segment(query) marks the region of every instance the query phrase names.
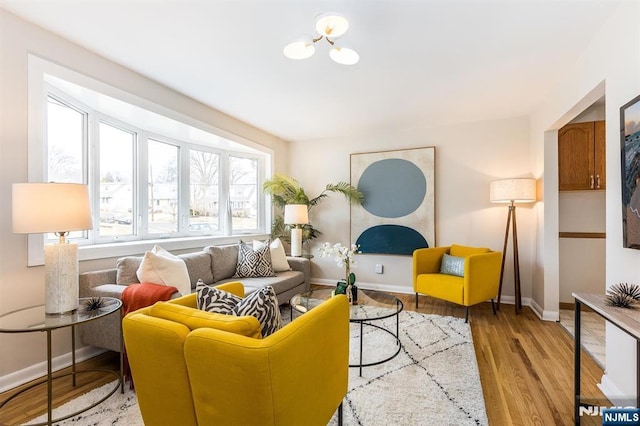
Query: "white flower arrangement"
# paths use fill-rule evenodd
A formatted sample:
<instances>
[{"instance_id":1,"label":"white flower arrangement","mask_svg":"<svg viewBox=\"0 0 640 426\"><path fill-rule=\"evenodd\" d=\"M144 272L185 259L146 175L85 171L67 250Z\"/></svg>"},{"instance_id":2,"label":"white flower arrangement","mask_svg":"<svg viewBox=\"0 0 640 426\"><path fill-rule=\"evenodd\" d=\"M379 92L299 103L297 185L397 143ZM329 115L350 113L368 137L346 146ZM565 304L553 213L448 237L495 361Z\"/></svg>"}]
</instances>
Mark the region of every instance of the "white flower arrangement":
<instances>
[{"instance_id":1,"label":"white flower arrangement","mask_svg":"<svg viewBox=\"0 0 640 426\"><path fill-rule=\"evenodd\" d=\"M355 275L351 276L351 267L357 266L355 256L359 251L359 246L353 243L350 247L337 243L332 245L328 242L324 242L319 249L320 255L322 257L333 257L338 267L345 267L345 271L346 283L353 284L355 281Z\"/></svg>"}]
</instances>

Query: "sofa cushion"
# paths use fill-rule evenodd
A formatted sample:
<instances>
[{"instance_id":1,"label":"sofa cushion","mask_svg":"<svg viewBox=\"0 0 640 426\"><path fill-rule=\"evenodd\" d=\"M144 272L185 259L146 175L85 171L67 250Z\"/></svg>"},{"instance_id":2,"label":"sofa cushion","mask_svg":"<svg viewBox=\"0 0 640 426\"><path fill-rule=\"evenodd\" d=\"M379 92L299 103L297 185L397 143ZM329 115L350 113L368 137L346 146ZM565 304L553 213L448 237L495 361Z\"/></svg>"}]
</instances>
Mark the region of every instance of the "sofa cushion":
<instances>
[{"instance_id":1,"label":"sofa cushion","mask_svg":"<svg viewBox=\"0 0 640 426\"><path fill-rule=\"evenodd\" d=\"M464 276L464 258L462 257L451 256L445 253L443 256L441 264L440 273L444 274L457 276L462 277Z\"/></svg>"},{"instance_id":2,"label":"sofa cushion","mask_svg":"<svg viewBox=\"0 0 640 426\"><path fill-rule=\"evenodd\" d=\"M183 259L186 265L191 285L191 289L195 289L198 280L201 279L206 284L212 284L214 280L212 269L211 253L204 251L182 254L177 257Z\"/></svg>"},{"instance_id":3,"label":"sofa cushion","mask_svg":"<svg viewBox=\"0 0 640 426\"><path fill-rule=\"evenodd\" d=\"M170 253L156 244L151 251L147 251L144 256L136 273L139 280L143 282L172 286L176 287L183 296L191 293L191 284L186 265L183 259Z\"/></svg>"},{"instance_id":4,"label":"sofa cushion","mask_svg":"<svg viewBox=\"0 0 640 426\"><path fill-rule=\"evenodd\" d=\"M235 306L242 300L242 298L231 293L205 284L197 284L196 289L197 308L209 312L224 314L230 314Z\"/></svg>"},{"instance_id":5,"label":"sofa cushion","mask_svg":"<svg viewBox=\"0 0 640 426\"><path fill-rule=\"evenodd\" d=\"M183 324L191 330L199 328L212 328L238 334L249 337L257 338L261 338L261 325L257 318L253 316L232 316L225 314L213 313L176 304L167 302L158 302L150 308L149 313L151 316L165 319Z\"/></svg>"},{"instance_id":6,"label":"sofa cushion","mask_svg":"<svg viewBox=\"0 0 640 426\"><path fill-rule=\"evenodd\" d=\"M140 282L137 277L136 272L140 265L142 257L124 257L118 259L116 263L116 284L122 285L126 285Z\"/></svg>"},{"instance_id":7,"label":"sofa cushion","mask_svg":"<svg viewBox=\"0 0 640 426\"><path fill-rule=\"evenodd\" d=\"M458 257L465 257L476 254L481 254L490 252L490 248L473 247L457 245L453 244L450 249L450 255Z\"/></svg>"},{"instance_id":8,"label":"sofa cushion","mask_svg":"<svg viewBox=\"0 0 640 426\"><path fill-rule=\"evenodd\" d=\"M248 294L256 289L262 288L266 286L272 286L277 294L283 293L299 285L304 284L305 280L305 276L303 272L291 270L277 273L275 277L248 278L244 278L241 280L245 288L245 294ZM235 278L230 278L216 283L216 285L228 282L237 281ZM288 302L288 300L281 300L282 304Z\"/></svg>"},{"instance_id":9,"label":"sofa cushion","mask_svg":"<svg viewBox=\"0 0 640 426\"><path fill-rule=\"evenodd\" d=\"M271 257L272 266L274 272L278 272L292 270L287 260L286 253L281 241L279 238L277 238L269 243L269 240L262 242L264 241L253 240L253 249L257 250L263 247L264 245L269 244Z\"/></svg>"},{"instance_id":10,"label":"sofa cushion","mask_svg":"<svg viewBox=\"0 0 640 426\"><path fill-rule=\"evenodd\" d=\"M262 336L266 337L278 330L282 327L282 320L279 308L278 300L275 292L272 287L268 286L250 294L239 302L233 310L233 315L242 316L250 315L256 317L262 326Z\"/></svg>"},{"instance_id":11,"label":"sofa cushion","mask_svg":"<svg viewBox=\"0 0 640 426\"><path fill-rule=\"evenodd\" d=\"M234 277L235 278L266 277L275 276L271 261L270 247L268 245L264 245L256 250L254 250L252 246L244 242L240 242L236 271Z\"/></svg>"},{"instance_id":12,"label":"sofa cushion","mask_svg":"<svg viewBox=\"0 0 640 426\"><path fill-rule=\"evenodd\" d=\"M238 258L238 245L226 245L222 246L209 246L205 247L205 251L209 252L212 257L212 270L214 282L230 278L235 274Z\"/></svg>"}]
</instances>

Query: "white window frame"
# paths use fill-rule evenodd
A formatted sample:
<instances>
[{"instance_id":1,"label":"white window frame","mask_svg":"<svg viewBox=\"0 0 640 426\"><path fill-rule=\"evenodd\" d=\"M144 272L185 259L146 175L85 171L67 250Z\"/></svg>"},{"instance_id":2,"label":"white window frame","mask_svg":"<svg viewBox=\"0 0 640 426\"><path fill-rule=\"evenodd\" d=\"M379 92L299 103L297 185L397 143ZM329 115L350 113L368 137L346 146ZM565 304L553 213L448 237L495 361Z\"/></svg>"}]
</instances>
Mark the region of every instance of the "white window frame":
<instances>
[{"instance_id":1,"label":"white window frame","mask_svg":"<svg viewBox=\"0 0 640 426\"><path fill-rule=\"evenodd\" d=\"M271 217L270 199L266 196L258 196L257 211L257 228L233 234L230 217L225 217L222 206L229 197L228 160L229 156L258 159L257 183L259 192L273 167L273 151L256 143L185 116L65 68L29 54L28 60L29 88L28 92L29 106L28 172L27 181L32 182L46 181L47 159L46 132L46 113L43 109L50 91L57 97L76 107L80 104L82 112L88 112L87 129L88 141L83 164L84 174L92 191L94 229L99 229L100 204L99 189L100 180L99 175L98 123L102 122L137 134L137 155L135 183L134 221L139 233L131 238L100 237L97 232L90 230L87 238L77 241L80 247L79 258L85 260L116 257L143 253L157 243L169 250L176 250L200 248L206 245L236 243L239 237L265 238L269 236ZM79 101L48 85L45 80L45 75L51 75L145 109L233 142L247 146L260 153L251 153L205 146L156 134L91 109ZM146 166L146 146L148 138L177 145L180 151L178 169L179 176L178 183L180 217L176 236L171 238L156 238L152 235L143 235L144 224L135 218L146 217L146 204L145 183L148 177ZM189 232L189 173L190 149L212 152L220 156L220 229L217 234L204 236L200 233ZM28 235L28 266L44 265L44 236L40 234ZM85 169L92 163L96 166Z\"/></svg>"}]
</instances>

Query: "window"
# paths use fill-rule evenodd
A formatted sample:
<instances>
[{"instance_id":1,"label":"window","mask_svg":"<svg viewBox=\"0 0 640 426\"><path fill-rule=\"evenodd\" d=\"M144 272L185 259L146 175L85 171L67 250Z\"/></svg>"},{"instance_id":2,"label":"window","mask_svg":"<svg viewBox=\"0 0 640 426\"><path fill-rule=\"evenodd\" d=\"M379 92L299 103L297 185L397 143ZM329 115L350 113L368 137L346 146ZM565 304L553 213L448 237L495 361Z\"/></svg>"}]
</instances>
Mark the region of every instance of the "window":
<instances>
[{"instance_id":1,"label":"window","mask_svg":"<svg viewBox=\"0 0 640 426\"><path fill-rule=\"evenodd\" d=\"M85 183L89 185L94 217L93 230L73 232L69 237L79 244L96 248L96 253L113 256L112 245L97 250L103 244L163 239L174 239L176 248L196 247L202 244L196 237L230 237L234 235L267 232L268 220L266 198L260 189L269 165L269 155L252 147L204 130L208 126L194 127L188 118L180 116L185 122L159 114L42 71L38 88L42 94L39 107L30 100L30 117L37 116L32 123L38 124L29 145L41 150L47 166L42 170L42 164L34 155L30 164L30 175L48 181ZM29 250L29 265L40 264L43 254ZM141 252L139 247L129 244L118 249L119 254ZM76 73L48 64L57 71L77 77ZM84 84L91 79L78 77ZM85 259L102 257L98 255L89 255ZM46 100L46 108L42 108L42 99Z\"/></svg>"},{"instance_id":2,"label":"window","mask_svg":"<svg viewBox=\"0 0 640 426\"><path fill-rule=\"evenodd\" d=\"M118 238L135 235L134 212L135 201L134 186L134 178L135 174L134 163L136 148L136 133L101 122L99 122L99 135L100 157L99 164L99 191L100 203L98 232L100 237Z\"/></svg>"}]
</instances>

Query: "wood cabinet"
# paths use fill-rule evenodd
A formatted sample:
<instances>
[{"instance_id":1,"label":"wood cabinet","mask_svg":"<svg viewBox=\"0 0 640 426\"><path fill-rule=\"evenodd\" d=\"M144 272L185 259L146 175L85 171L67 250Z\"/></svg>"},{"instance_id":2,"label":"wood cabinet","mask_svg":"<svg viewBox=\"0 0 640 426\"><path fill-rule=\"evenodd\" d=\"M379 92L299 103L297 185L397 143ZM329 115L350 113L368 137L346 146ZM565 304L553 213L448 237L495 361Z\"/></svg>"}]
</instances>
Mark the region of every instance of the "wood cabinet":
<instances>
[{"instance_id":1,"label":"wood cabinet","mask_svg":"<svg viewBox=\"0 0 640 426\"><path fill-rule=\"evenodd\" d=\"M606 190L605 147L605 122L601 121L568 124L559 130L558 135L559 191L589 190Z\"/></svg>"}]
</instances>

